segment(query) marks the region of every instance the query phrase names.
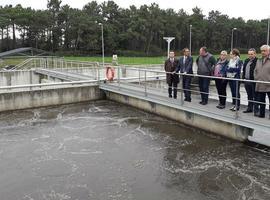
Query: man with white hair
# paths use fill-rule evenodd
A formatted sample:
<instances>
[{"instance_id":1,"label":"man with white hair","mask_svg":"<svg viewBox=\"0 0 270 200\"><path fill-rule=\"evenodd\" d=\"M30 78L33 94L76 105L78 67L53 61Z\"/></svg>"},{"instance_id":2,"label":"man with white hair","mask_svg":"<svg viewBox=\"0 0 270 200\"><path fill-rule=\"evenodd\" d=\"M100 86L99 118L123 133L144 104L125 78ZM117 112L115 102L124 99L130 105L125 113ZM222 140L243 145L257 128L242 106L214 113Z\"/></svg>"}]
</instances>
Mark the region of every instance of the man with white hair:
<instances>
[{"instance_id":1,"label":"man with white hair","mask_svg":"<svg viewBox=\"0 0 270 200\"><path fill-rule=\"evenodd\" d=\"M257 61L256 67L254 73L255 79L256 81L260 81L269 82L269 83L256 83L256 92L258 93L259 101L261 102L260 107L260 109L258 113L255 113L255 116L262 118L265 118L266 96L267 95L270 101L270 47L269 45L263 45L261 48L261 53L262 57L261 59Z\"/></svg>"}]
</instances>

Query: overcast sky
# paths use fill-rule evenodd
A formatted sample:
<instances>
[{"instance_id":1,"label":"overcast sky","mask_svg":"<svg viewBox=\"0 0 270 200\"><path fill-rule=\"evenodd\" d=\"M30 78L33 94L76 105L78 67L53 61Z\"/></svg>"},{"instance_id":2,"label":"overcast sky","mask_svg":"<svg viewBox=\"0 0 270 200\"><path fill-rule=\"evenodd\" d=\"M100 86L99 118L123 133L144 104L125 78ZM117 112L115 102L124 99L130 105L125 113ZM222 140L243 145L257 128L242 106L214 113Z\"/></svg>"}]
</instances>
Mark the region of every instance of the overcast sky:
<instances>
[{"instance_id":1,"label":"overcast sky","mask_svg":"<svg viewBox=\"0 0 270 200\"><path fill-rule=\"evenodd\" d=\"M182 8L191 14L191 9L196 6L202 9L205 15L207 15L209 11L214 10L218 10L224 14L226 14L232 17L242 17L246 20L251 19L264 19L270 17L270 0L259 0L255 1L239 0L182 0L147 0L149 1L141 0L115 0L116 3L121 7L127 8L131 5L139 6L148 2L147 4L152 4L150 3L155 2L159 4L161 8L174 8L176 11ZM11 4L13 5L20 4L25 7L31 7L37 9L45 9L47 4L47 0L0 0L0 5L4 5ZM62 0L63 4L68 4L72 7L78 8L82 8L86 4L92 1L88 0ZM102 2L105 0L97 0L97 2Z\"/></svg>"}]
</instances>

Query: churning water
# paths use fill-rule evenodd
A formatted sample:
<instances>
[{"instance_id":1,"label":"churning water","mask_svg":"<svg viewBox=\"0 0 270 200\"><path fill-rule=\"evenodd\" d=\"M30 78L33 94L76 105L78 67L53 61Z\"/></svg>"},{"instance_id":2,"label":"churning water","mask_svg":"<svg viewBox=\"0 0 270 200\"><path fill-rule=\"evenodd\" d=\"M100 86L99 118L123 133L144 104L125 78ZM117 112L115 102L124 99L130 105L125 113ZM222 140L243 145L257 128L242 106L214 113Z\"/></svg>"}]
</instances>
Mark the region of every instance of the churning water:
<instances>
[{"instance_id":1,"label":"churning water","mask_svg":"<svg viewBox=\"0 0 270 200\"><path fill-rule=\"evenodd\" d=\"M109 101L101 101L88 103L5 113L0 115L0 200L86 200L90 199L105 200L242 200L270 200L270 154L262 152L248 146L217 137L189 128L180 125L172 121L140 111L136 109Z\"/></svg>"}]
</instances>

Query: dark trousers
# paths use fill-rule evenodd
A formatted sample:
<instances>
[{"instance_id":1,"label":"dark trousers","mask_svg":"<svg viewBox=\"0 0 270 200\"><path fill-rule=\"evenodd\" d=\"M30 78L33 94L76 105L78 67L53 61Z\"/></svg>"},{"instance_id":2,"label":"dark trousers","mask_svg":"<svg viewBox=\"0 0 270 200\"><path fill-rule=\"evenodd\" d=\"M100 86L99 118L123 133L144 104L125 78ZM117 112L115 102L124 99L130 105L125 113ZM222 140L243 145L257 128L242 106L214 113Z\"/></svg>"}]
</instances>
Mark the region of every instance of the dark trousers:
<instances>
[{"instance_id":1,"label":"dark trousers","mask_svg":"<svg viewBox=\"0 0 270 200\"><path fill-rule=\"evenodd\" d=\"M253 111L254 109L254 112L258 112L258 105L253 101L257 101L255 99L255 91L256 83L253 83L245 82L245 89L247 93L248 99L248 110Z\"/></svg>"},{"instance_id":2,"label":"dark trousers","mask_svg":"<svg viewBox=\"0 0 270 200\"><path fill-rule=\"evenodd\" d=\"M259 103L260 102L263 104L259 104L260 110L259 108L260 114L260 116L265 116L265 112L266 104L265 106L266 100L266 94L268 97L270 102L270 92L258 92L259 99ZM269 109L270 111L270 107L269 105Z\"/></svg>"},{"instance_id":3,"label":"dark trousers","mask_svg":"<svg viewBox=\"0 0 270 200\"><path fill-rule=\"evenodd\" d=\"M209 91L210 79L208 78L199 77L199 87L201 96L202 102L208 103Z\"/></svg>"},{"instance_id":4,"label":"dark trousers","mask_svg":"<svg viewBox=\"0 0 270 200\"><path fill-rule=\"evenodd\" d=\"M229 83L232 95L233 101L233 105L237 106L235 107L238 108L240 107L240 83L239 81L231 80L230 79Z\"/></svg>"},{"instance_id":5,"label":"dark trousers","mask_svg":"<svg viewBox=\"0 0 270 200\"><path fill-rule=\"evenodd\" d=\"M168 85L169 88L168 89L169 97L172 97L172 90L173 92L173 97L176 98L177 98L177 92L178 82L174 81L173 81L169 84Z\"/></svg>"},{"instance_id":6,"label":"dark trousers","mask_svg":"<svg viewBox=\"0 0 270 200\"><path fill-rule=\"evenodd\" d=\"M191 100L191 90L190 92L191 88L191 85L192 77L187 76L183 76L182 86L184 91L184 95L186 100Z\"/></svg>"},{"instance_id":7,"label":"dark trousers","mask_svg":"<svg viewBox=\"0 0 270 200\"><path fill-rule=\"evenodd\" d=\"M226 104L226 98L227 94L226 90L228 82L227 80L216 79L215 82L215 83L219 97L219 104L225 106Z\"/></svg>"}]
</instances>

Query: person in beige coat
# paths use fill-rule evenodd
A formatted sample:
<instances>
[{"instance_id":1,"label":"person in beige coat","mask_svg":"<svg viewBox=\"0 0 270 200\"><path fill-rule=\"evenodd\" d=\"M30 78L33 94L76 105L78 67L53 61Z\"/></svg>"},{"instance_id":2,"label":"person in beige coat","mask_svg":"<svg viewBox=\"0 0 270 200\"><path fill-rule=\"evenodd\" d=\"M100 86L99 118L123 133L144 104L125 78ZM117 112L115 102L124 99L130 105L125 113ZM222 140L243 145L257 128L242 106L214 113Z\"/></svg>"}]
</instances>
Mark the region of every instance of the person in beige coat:
<instances>
[{"instance_id":1,"label":"person in beige coat","mask_svg":"<svg viewBox=\"0 0 270 200\"><path fill-rule=\"evenodd\" d=\"M269 83L256 83L256 89L255 89L258 94L258 99L260 103L261 101L259 113L255 113L255 116L262 118L265 118L266 96L267 95L270 101L270 45L263 45L261 48L261 50L262 58L258 60L254 73L255 79L257 81L262 81L269 82Z\"/></svg>"}]
</instances>

